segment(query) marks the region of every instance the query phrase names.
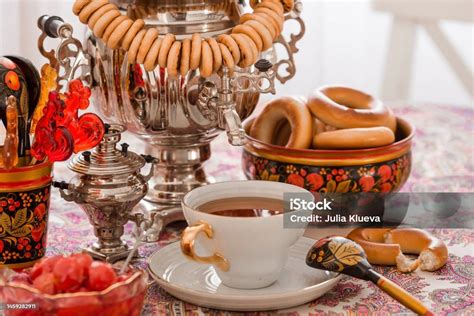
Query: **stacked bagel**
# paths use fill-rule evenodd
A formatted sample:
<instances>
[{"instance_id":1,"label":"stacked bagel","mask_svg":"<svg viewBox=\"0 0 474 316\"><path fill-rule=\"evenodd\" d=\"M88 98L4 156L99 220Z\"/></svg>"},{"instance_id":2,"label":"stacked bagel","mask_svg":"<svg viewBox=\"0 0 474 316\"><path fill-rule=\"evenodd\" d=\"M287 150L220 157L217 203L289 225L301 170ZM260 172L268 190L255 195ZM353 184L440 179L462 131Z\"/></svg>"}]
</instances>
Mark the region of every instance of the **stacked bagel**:
<instances>
[{"instance_id":1,"label":"stacked bagel","mask_svg":"<svg viewBox=\"0 0 474 316\"><path fill-rule=\"evenodd\" d=\"M264 142L296 149L354 149L378 147L388 145L394 142L397 123L393 112L379 100L361 91L346 87L336 86L329 86L318 89L307 99L292 97L284 97L271 101L254 121L250 129L250 136Z\"/></svg>"},{"instance_id":2,"label":"stacked bagel","mask_svg":"<svg viewBox=\"0 0 474 316\"><path fill-rule=\"evenodd\" d=\"M97 38L101 39L111 49L123 48L127 53L128 62L143 64L146 71L150 71L159 66L166 69L169 76L185 75L189 70L195 70L199 68L201 76L208 77L220 69L224 65L232 71L236 65L243 68L254 64L262 51L269 49L282 30L285 18L284 13L292 8L294 0L262 0L254 3L254 12L242 15L238 25L232 29L231 34L222 34L215 39L211 37L205 39L198 33L193 34L191 38L187 38L181 41L176 39L174 34L166 34L162 36L155 28L146 28L144 20L140 19L133 20L126 16L122 15L116 5L109 3L109 0L76 0L73 7L73 13L77 15L82 23L87 24Z\"/></svg>"}]
</instances>

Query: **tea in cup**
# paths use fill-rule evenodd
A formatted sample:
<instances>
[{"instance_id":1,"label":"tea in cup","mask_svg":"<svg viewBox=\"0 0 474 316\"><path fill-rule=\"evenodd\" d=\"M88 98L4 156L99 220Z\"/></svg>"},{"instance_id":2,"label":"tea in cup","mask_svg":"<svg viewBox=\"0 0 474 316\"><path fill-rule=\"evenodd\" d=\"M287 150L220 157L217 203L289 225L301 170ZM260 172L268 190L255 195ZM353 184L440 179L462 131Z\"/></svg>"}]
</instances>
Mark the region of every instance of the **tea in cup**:
<instances>
[{"instance_id":1,"label":"tea in cup","mask_svg":"<svg viewBox=\"0 0 474 316\"><path fill-rule=\"evenodd\" d=\"M184 255L197 262L214 265L217 274L224 285L235 288L248 289L262 288L270 285L277 280L287 261L289 249L304 233L305 228L301 226L297 228L284 228L285 205L284 195L295 193L309 201L315 200L311 193L299 187L283 183L268 181L234 181L212 184L197 188L185 195L182 202L184 215L189 226L184 230L181 242L181 248ZM298 212L310 215L311 210L300 210L291 213Z\"/></svg>"}]
</instances>

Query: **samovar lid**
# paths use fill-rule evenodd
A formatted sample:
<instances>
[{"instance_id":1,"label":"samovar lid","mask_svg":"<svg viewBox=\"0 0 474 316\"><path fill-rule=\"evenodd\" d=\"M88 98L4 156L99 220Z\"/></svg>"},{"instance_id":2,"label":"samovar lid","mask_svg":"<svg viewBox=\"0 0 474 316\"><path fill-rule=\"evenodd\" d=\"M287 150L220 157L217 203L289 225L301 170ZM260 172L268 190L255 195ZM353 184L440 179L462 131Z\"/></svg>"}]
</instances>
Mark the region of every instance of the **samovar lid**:
<instances>
[{"instance_id":1,"label":"samovar lid","mask_svg":"<svg viewBox=\"0 0 474 316\"><path fill-rule=\"evenodd\" d=\"M75 156L68 164L69 169L75 172L95 176L102 176L122 174L131 174L141 169L146 163L145 159L141 156L128 150L128 144L122 143L120 151L116 146L121 139L121 134L125 131L125 127L121 125L115 124L110 125L106 124L106 131L102 140L99 144L92 152L88 151L83 152Z\"/></svg>"}]
</instances>

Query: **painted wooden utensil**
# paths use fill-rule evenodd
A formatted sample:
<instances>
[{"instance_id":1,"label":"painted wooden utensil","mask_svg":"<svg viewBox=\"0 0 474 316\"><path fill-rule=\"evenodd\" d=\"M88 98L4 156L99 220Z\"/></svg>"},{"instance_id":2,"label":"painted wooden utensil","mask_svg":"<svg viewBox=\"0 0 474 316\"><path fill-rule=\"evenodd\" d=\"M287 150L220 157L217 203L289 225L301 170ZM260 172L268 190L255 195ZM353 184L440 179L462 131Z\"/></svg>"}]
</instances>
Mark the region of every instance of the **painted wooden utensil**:
<instances>
[{"instance_id":1,"label":"painted wooden utensil","mask_svg":"<svg viewBox=\"0 0 474 316\"><path fill-rule=\"evenodd\" d=\"M434 315L423 303L393 282L376 272L366 259L366 254L360 245L346 238L334 236L321 239L315 243L307 253L306 264L311 267L318 269L333 271L348 275L361 279L371 281L377 285L382 290L399 302L416 313L422 315Z\"/></svg>"}]
</instances>

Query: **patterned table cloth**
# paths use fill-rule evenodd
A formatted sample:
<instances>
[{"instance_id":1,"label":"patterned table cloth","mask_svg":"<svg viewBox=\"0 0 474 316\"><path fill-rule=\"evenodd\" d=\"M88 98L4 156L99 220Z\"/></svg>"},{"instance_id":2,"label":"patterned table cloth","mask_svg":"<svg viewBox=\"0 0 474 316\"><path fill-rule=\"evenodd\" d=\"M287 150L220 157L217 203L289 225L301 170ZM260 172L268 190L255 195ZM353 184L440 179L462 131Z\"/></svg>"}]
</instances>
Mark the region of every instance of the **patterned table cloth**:
<instances>
[{"instance_id":1,"label":"patterned table cloth","mask_svg":"<svg viewBox=\"0 0 474 316\"><path fill-rule=\"evenodd\" d=\"M465 190L472 192L474 175L473 164L473 123L474 111L470 109L462 109L445 106L413 105L409 107L395 107L395 112L410 121L417 127L413 151L414 157L413 170L409 179L403 190L421 192L425 191L438 192ZM403 274L391 267L376 267L376 270L392 280L419 298L437 315L474 315L474 229L435 229L431 232L445 241L449 249L449 259L447 265L434 273L418 271L408 274ZM287 310L255 313L234 313L203 308L178 300L165 292L155 284L150 285L142 315L292 315L402 315L411 314L408 310L370 283L345 276L329 293L302 306L294 307ZM48 254L77 252L93 238L92 230L85 215L75 204L62 201L55 189L52 197L48 236ZM240 164L241 149L228 146L224 137L219 137L213 144L213 156L206 166L207 172L218 180L244 179ZM140 250L141 259L135 264L146 268L146 258L155 251L178 239L184 223L176 223L167 228L158 243L145 245ZM70 175L63 164L56 164L55 169L55 177L67 180ZM144 144L136 139L130 148L139 152ZM127 226L128 234L132 227Z\"/></svg>"}]
</instances>

